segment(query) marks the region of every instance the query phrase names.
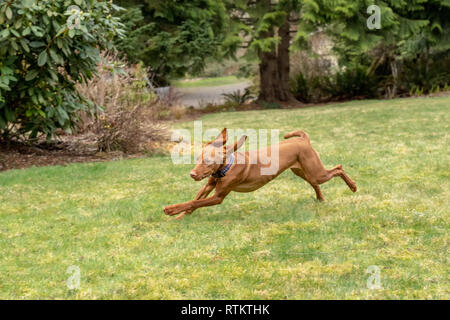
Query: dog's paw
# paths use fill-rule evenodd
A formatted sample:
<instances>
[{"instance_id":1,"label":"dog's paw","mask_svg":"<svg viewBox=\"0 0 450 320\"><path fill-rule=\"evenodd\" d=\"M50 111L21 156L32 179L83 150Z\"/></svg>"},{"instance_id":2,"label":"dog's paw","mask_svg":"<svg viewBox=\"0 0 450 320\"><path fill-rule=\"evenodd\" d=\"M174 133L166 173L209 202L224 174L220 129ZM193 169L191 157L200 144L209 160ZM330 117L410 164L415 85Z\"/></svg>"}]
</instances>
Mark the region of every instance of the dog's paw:
<instances>
[{"instance_id":1,"label":"dog's paw","mask_svg":"<svg viewBox=\"0 0 450 320\"><path fill-rule=\"evenodd\" d=\"M352 192L356 192L357 191L357 187L356 184L353 184L349 186Z\"/></svg>"},{"instance_id":2,"label":"dog's paw","mask_svg":"<svg viewBox=\"0 0 450 320\"><path fill-rule=\"evenodd\" d=\"M181 209L180 211L177 205L170 205L172 206L168 206L164 208L164 213L167 215L171 215L169 216L175 215L181 212Z\"/></svg>"}]
</instances>

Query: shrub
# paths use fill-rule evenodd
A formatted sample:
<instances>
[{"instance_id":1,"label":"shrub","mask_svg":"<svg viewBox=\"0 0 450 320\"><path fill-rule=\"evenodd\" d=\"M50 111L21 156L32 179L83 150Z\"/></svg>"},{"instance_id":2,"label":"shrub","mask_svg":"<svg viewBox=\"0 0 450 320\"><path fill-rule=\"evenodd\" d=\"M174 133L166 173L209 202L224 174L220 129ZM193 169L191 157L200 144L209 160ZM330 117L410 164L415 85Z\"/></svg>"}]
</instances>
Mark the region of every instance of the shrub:
<instances>
[{"instance_id":1,"label":"shrub","mask_svg":"<svg viewBox=\"0 0 450 320\"><path fill-rule=\"evenodd\" d=\"M248 88L246 88L242 93L241 90L237 90L231 93L225 93L221 95L225 98L225 104L230 104L236 106L242 105L248 102L249 101L254 99L254 96L253 96Z\"/></svg>"},{"instance_id":2,"label":"shrub","mask_svg":"<svg viewBox=\"0 0 450 320\"><path fill-rule=\"evenodd\" d=\"M176 119L178 120L182 118L187 112L188 111L186 107L182 106L175 106L170 108L171 115Z\"/></svg>"},{"instance_id":3,"label":"shrub","mask_svg":"<svg viewBox=\"0 0 450 320\"><path fill-rule=\"evenodd\" d=\"M316 99L312 99L310 90L310 86L308 82L308 81L303 73L298 73L292 78L291 83L291 90L294 95L299 101L306 102L306 103L311 102Z\"/></svg>"},{"instance_id":4,"label":"shrub","mask_svg":"<svg viewBox=\"0 0 450 320\"><path fill-rule=\"evenodd\" d=\"M450 56L448 52L445 53L437 54L426 57L422 56L404 62L403 67L403 71L400 76L400 81L401 89L405 92L414 93L411 95L417 95L421 92L426 94L430 93L434 93L439 90L444 89L447 83L450 83L450 74L448 70L450 70Z\"/></svg>"},{"instance_id":5,"label":"shrub","mask_svg":"<svg viewBox=\"0 0 450 320\"><path fill-rule=\"evenodd\" d=\"M306 103L323 101L330 98L328 93L325 91L328 86L331 79L336 71L336 59L327 49L326 52L321 54L312 54L309 52L296 52L292 54L290 64L292 77L291 78L291 91L298 100ZM319 45L320 41L324 36L323 34L319 34L311 40L313 47L327 48L328 46Z\"/></svg>"},{"instance_id":6,"label":"shrub","mask_svg":"<svg viewBox=\"0 0 450 320\"><path fill-rule=\"evenodd\" d=\"M88 131L95 134L99 151L110 151L119 150L129 153L144 151L151 152L162 143L167 140L168 133L167 129L156 121L159 117L161 106L156 96L147 86L146 70L139 65L135 66L130 66L124 61L111 54L104 54L97 68L97 75L85 84L78 85L78 90L85 96L93 102L96 108L92 118L85 114L80 117L84 121L79 121L78 125L79 131Z\"/></svg>"},{"instance_id":7,"label":"shrub","mask_svg":"<svg viewBox=\"0 0 450 320\"><path fill-rule=\"evenodd\" d=\"M0 1L0 132L5 138L12 135L33 138L42 132L49 140L58 128L71 132L79 110L88 110L91 106L88 101L75 90L75 84L92 78L99 60L99 51L111 46L111 40L117 35L122 35L121 25L118 18L111 16L112 11L120 9L109 1L92 0L88 1L78 0L74 1L77 6L70 6L73 1L59 0L48 1L26 0L22 1Z\"/></svg>"},{"instance_id":8,"label":"shrub","mask_svg":"<svg viewBox=\"0 0 450 320\"><path fill-rule=\"evenodd\" d=\"M368 74L367 68L360 66L356 66L354 67L349 67L342 71L337 72L334 76L331 77L331 81L324 87L324 91L329 94L332 98L342 100L340 99L363 98L375 98L377 95L377 89L379 85L379 81L375 75Z\"/></svg>"},{"instance_id":9,"label":"shrub","mask_svg":"<svg viewBox=\"0 0 450 320\"><path fill-rule=\"evenodd\" d=\"M291 89L295 97L299 100L307 103L311 102L315 103L333 100L342 100L358 98L376 98L379 94L380 81L377 76L368 74L366 68L359 66L351 68L349 67L344 70L336 72L335 74L312 75L308 78L302 73L295 75L291 82Z\"/></svg>"}]
</instances>

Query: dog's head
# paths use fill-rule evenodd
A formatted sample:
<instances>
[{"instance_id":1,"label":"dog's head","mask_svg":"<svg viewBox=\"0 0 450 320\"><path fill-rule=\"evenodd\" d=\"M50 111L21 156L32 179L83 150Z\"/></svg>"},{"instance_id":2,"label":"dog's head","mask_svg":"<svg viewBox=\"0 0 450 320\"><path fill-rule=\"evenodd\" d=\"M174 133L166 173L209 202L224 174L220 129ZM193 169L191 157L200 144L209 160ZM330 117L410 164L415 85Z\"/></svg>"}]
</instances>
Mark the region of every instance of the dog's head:
<instances>
[{"instance_id":1,"label":"dog's head","mask_svg":"<svg viewBox=\"0 0 450 320\"><path fill-rule=\"evenodd\" d=\"M241 137L234 145L230 146L226 146L227 138L227 130L225 127L220 134L216 138L216 139L206 144L203 148L201 153L197 159L197 164L194 168L190 173L190 175L194 180L199 181L206 178L210 176L216 172L224 166L228 157L242 146L247 138L247 136Z\"/></svg>"}]
</instances>

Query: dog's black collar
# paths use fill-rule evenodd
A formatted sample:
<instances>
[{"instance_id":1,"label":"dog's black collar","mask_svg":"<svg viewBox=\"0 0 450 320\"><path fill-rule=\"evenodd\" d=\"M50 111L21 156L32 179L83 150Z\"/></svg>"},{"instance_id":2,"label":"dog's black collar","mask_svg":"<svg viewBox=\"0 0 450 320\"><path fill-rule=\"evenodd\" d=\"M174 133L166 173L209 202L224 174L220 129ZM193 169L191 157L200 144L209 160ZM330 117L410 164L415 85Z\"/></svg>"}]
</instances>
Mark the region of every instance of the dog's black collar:
<instances>
[{"instance_id":1,"label":"dog's black collar","mask_svg":"<svg viewBox=\"0 0 450 320\"><path fill-rule=\"evenodd\" d=\"M234 156L232 153L229 159L230 160L229 162L223 169L219 170L213 174L212 173L212 177L217 178L221 178L225 177L226 174L229 170L233 164L234 162Z\"/></svg>"}]
</instances>

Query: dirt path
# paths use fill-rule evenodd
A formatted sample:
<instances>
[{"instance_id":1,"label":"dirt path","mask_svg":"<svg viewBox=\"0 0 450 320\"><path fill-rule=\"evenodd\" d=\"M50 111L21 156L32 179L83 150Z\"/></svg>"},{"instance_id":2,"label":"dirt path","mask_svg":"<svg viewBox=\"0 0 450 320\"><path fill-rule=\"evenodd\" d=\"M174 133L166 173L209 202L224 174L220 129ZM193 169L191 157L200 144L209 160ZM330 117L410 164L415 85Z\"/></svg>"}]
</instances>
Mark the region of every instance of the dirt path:
<instances>
[{"instance_id":1,"label":"dirt path","mask_svg":"<svg viewBox=\"0 0 450 320\"><path fill-rule=\"evenodd\" d=\"M204 87L190 88L176 88L176 92L180 95L180 103L185 106L192 106L196 108L201 108L208 104L208 103L219 104L224 102L223 93L231 93L238 90L242 92L252 84L249 82L241 82L241 83L219 86Z\"/></svg>"}]
</instances>

